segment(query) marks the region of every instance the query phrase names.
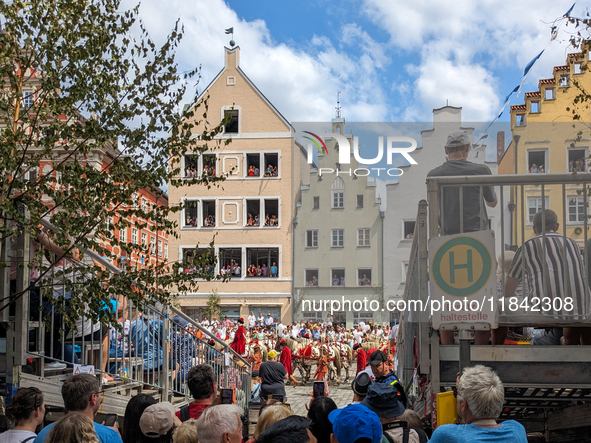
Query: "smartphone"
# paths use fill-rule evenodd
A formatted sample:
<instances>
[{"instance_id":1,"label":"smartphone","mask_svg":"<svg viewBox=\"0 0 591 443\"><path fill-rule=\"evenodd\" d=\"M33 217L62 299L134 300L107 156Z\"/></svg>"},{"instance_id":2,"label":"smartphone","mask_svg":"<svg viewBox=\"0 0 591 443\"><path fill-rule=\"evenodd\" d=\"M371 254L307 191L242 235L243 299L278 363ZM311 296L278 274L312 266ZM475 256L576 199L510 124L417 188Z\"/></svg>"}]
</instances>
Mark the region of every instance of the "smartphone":
<instances>
[{"instance_id":1,"label":"smartphone","mask_svg":"<svg viewBox=\"0 0 591 443\"><path fill-rule=\"evenodd\" d=\"M315 398L324 396L325 388L325 383L322 381L315 381L313 387L313 397Z\"/></svg>"},{"instance_id":2,"label":"smartphone","mask_svg":"<svg viewBox=\"0 0 591 443\"><path fill-rule=\"evenodd\" d=\"M114 425L117 420L117 414L107 414L107 415L104 421L104 426L111 427Z\"/></svg>"}]
</instances>

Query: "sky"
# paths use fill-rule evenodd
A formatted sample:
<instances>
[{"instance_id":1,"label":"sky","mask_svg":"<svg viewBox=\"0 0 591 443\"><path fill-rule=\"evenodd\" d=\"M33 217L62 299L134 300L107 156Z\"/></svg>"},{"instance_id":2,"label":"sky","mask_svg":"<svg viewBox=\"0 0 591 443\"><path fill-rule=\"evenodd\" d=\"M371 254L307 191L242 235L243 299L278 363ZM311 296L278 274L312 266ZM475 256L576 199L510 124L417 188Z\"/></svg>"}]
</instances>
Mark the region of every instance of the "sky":
<instances>
[{"instance_id":1,"label":"sky","mask_svg":"<svg viewBox=\"0 0 591 443\"><path fill-rule=\"evenodd\" d=\"M453 4L436 0L326 0L283 2L264 0L210 0L168 1L142 0L139 13L153 39L162 44L178 18L184 26L184 38L177 51L177 61L184 71L201 65L201 79L196 88L200 93L223 67L224 46L229 46L230 36L223 31L233 26L235 43L241 48L241 67L262 92L290 122L327 121L334 117L338 90L343 114L347 121L368 122L432 122L432 110L447 105L462 107L463 121L491 122L501 109L506 95L521 82L525 66L541 51L545 51L533 68L519 97L513 96L511 104L523 103L524 92L537 89L537 79L551 77L553 66L564 64L566 53L573 52L567 40L574 27L562 22L556 39L550 43L552 24L572 6L574 0L525 0L518 2L494 0L456 0ZM587 13L587 4L578 2L571 13L582 18ZM499 121L508 121L508 108Z\"/></svg>"}]
</instances>

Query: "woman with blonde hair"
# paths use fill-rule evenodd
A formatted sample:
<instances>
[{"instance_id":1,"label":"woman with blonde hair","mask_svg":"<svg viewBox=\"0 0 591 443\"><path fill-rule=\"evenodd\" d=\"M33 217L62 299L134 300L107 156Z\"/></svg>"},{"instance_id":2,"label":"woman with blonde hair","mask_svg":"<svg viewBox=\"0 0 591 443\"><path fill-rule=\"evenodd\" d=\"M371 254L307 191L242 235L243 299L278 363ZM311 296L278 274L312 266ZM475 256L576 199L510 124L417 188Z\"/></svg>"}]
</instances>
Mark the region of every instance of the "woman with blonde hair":
<instances>
[{"instance_id":1,"label":"woman with blonde hair","mask_svg":"<svg viewBox=\"0 0 591 443\"><path fill-rule=\"evenodd\" d=\"M94 427L93 423L90 418L85 415L77 413L70 413L65 416L55 424L49 433L47 438L46 443L99 443Z\"/></svg>"},{"instance_id":2,"label":"woman with blonde hair","mask_svg":"<svg viewBox=\"0 0 591 443\"><path fill-rule=\"evenodd\" d=\"M253 437L251 441L255 441L258 437L266 428L280 420L281 420L295 414L288 405L281 403L277 403L266 407L259 417L257 423Z\"/></svg>"}]
</instances>

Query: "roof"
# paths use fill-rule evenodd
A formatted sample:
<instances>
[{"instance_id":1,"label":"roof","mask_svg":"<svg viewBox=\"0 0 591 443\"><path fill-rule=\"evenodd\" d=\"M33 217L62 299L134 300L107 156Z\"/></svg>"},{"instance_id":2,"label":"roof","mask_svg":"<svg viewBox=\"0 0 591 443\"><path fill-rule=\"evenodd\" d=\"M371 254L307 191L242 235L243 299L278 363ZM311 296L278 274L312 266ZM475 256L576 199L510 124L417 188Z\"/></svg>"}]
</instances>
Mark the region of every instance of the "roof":
<instances>
[{"instance_id":1,"label":"roof","mask_svg":"<svg viewBox=\"0 0 591 443\"><path fill-rule=\"evenodd\" d=\"M560 66L555 66L554 69L556 71L560 71L569 70L569 69L568 65L564 65Z\"/></svg>"},{"instance_id":2,"label":"roof","mask_svg":"<svg viewBox=\"0 0 591 443\"><path fill-rule=\"evenodd\" d=\"M540 80L540 84L555 84L555 80L554 78L550 78L548 79L542 79Z\"/></svg>"},{"instance_id":3,"label":"roof","mask_svg":"<svg viewBox=\"0 0 591 443\"><path fill-rule=\"evenodd\" d=\"M540 97L541 95L540 91L534 91L532 92L527 92L525 93L525 97Z\"/></svg>"},{"instance_id":4,"label":"roof","mask_svg":"<svg viewBox=\"0 0 591 443\"><path fill-rule=\"evenodd\" d=\"M511 106L511 110L526 110L526 105L524 104L520 105L513 105Z\"/></svg>"}]
</instances>

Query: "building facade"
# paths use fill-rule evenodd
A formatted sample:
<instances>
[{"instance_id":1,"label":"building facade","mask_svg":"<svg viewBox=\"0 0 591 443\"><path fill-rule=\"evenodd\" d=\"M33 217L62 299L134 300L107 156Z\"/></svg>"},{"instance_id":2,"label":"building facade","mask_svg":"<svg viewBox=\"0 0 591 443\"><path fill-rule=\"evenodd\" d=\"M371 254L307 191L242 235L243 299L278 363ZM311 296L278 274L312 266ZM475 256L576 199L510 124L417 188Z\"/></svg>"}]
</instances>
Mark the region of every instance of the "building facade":
<instances>
[{"instance_id":1,"label":"building facade","mask_svg":"<svg viewBox=\"0 0 591 443\"><path fill-rule=\"evenodd\" d=\"M190 316L200 319L211 293L216 293L221 299L222 314L235 319L248 316L249 312L271 314L277 320L286 322L292 320L294 218L301 187L307 170L305 153L295 141L295 132L290 124L257 88L240 68L240 48L225 48L225 63L223 68L200 96L200 101L207 99L208 112L207 121L215 126L228 119L221 140L231 139L231 143L201 155L186 154L181 161L182 176L189 177L205 173L212 175L225 174L228 178L218 186L207 187L199 184L170 189L169 198L172 204L183 203L185 209L175 215L179 227L178 238L169 240L170 257L182 261L195 254L201 254L215 236L215 251L218 263L214 272L232 276L228 282L201 280L197 292L178 294L180 305ZM195 135L201 129L198 124Z\"/></svg>"},{"instance_id":2,"label":"building facade","mask_svg":"<svg viewBox=\"0 0 591 443\"><path fill-rule=\"evenodd\" d=\"M538 80L538 91L525 93L525 103L511 106L511 126L513 133L512 141L499 164L499 174L527 174L570 173L574 174L589 172L589 160L591 140L587 124L583 123L587 118L589 112L585 101L576 105L575 100L582 90L588 90L591 86L591 76L585 68L590 59L591 52L586 51L569 54L565 65L554 66L552 78ZM542 186L528 186L524 190L522 199L521 189L512 188L510 198L512 210L512 223L511 236L513 245L518 245L534 235L532 224L534 214L541 209L543 202L545 208L553 209L558 215L559 224L566 226L566 235L576 240L582 247L585 236L583 230L586 214L591 213L588 207L588 199L581 194L583 187L573 186L566 187L563 192L562 186L545 186L542 193ZM521 230L522 215L526 221L523 236ZM572 117L578 113L581 117L581 122L575 122Z\"/></svg>"},{"instance_id":3,"label":"building facade","mask_svg":"<svg viewBox=\"0 0 591 443\"><path fill-rule=\"evenodd\" d=\"M344 323L349 327L362 321L366 323L381 323L383 299L382 247L383 219L380 209L380 201L377 197L375 179L370 177L357 177L349 173L360 166L351 154L351 165L338 165L338 146L333 139L326 142L328 154L318 153L318 168L310 169L310 184L302 186L301 205L298 214L294 257L296 306L295 319L325 320L331 308L330 301L338 301L341 307L333 312L333 322ZM352 134L345 134L345 118L332 119L332 133L346 135L352 146ZM320 167L340 170L339 174L319 174ZM369 305L372 301L380 307L374 312Z\"/></svg>"}]
</instances>

